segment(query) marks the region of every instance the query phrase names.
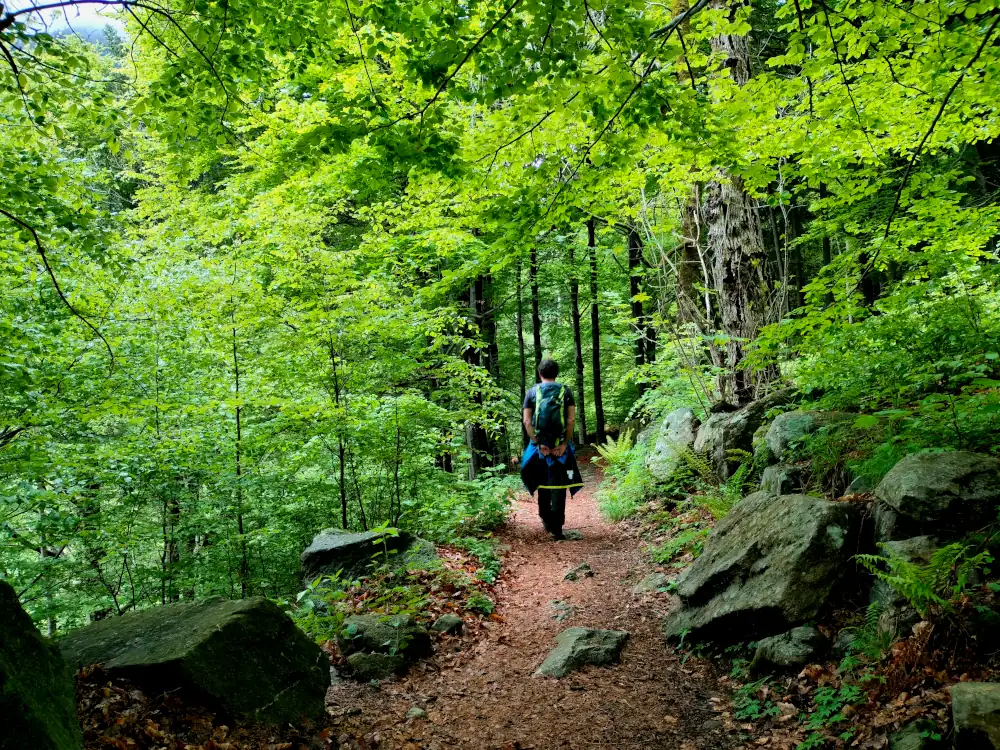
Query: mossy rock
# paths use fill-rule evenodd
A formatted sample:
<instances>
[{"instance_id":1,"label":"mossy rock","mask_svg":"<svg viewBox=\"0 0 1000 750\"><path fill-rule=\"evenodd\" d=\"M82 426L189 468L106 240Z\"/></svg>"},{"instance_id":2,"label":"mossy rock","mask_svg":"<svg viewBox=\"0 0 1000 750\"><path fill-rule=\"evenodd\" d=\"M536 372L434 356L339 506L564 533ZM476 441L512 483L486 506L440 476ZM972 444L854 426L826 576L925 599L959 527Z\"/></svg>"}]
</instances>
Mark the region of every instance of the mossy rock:
<instances>
[{"instance_id":1,"label":"mossy rock","mask_svg":"<svg viewBox=\"0 0 1000 750\"><path fill-rule=\"evenodd\" d=\"M80 750L83 746L83 738L77 715L73 676L57 646L41 635L21 606L13 587L0 580L0 728L0 750Z\"/></svg>"},{"instance_id":2,"label":"mossy rock","mask_svg":"<svg viewBox=\"0 0 1000 750\"><path fill-rule=\"evenodd\" d=\"M102 664L109 674L126 676L138 682L162 690L180 689L192 697L232 718L272 724L295 723L304 718L315 720L324 714L325 693L331 679L326 655L274 603L260 597L233 601L216 598L198 602L172 604L95 623L65 636L59 641L63 654L74 665Z\"/></svg>"},{"instance_id":3,"label":"mossy rock","mask_svg":"<svg viewBox=\"0 0 1000 750\"><path fill-rule=\"evenodd\" d=\"M617 662L629 636L628 632L623 631L570 627L558 634L556 638L557 644L537 670L534 675L561 678L588 665L602 666Z\"/></svg>"},{"instance_id":4,"label":"mossy rock","mask_svg":"<svg viewBox=\"0 0 1000 750\"><path fill-rule=\"evenodd\" d=\"M322 575L333 575L339 572L343 580L353 580L365 577L377 566L387 564L390 569L397 570L428 567L438 560L436 548L429 542L405 532L399 532L395 535L372 531L358 532L349 532L342 529L330 528L318 533L300 557L303 577L308 582Z\"/></svg>"},{"instance_id":5,"label":"mossy rock","mask_svg":"<svg viewBox=\"0 0 1000 750\"><path fill-rule=\"evenodd\" d=\"M338 636L338 644L343 654L349 655L357 652L399 654L408 662L419 658L429 653L431 649L431 639L429 633L410 615L402 614L389 616L365 615L355 615L346 619L344 625L345 635Z\"/></svg>"}]
</instances>

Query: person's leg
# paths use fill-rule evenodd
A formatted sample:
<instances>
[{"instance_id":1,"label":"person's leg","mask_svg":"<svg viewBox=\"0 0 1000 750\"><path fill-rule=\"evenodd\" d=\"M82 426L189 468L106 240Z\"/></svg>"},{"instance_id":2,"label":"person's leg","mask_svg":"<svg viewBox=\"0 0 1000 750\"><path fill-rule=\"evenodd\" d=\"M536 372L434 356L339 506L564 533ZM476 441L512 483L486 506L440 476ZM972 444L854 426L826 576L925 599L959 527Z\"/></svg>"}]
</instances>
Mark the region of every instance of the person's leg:
<instances>
[{"instance_id":1,"label":"person's leg","mask_svg":"<svg viewBox=\"0 0 1000 750\"><path fill-rule=\"evenodd\" d=\"M551 501L550 502L550 532L558 538L562 537L562 532L565 521L566 489L550 490Z\"/></svg>"},{"instance_id":2,"label":"person's leg","mask_svg":"<svg viewBox=\"0 0 1000 750\"><path fill-rule=\"evenodd\" d=\"M544 527L547 532L551 532L550 524L551 510L551 490L538 488L537 492L538 508L539 516L542 521Z\"/></svg>"}]
</instances>

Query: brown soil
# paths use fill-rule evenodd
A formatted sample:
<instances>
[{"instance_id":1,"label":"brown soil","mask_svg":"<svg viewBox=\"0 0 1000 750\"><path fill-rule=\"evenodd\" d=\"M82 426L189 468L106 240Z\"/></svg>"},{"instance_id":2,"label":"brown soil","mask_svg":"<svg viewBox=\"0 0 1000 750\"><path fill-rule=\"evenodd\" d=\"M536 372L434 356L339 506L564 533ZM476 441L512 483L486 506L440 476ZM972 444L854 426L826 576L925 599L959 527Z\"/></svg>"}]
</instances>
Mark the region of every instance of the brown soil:
<instances>
[{"instance_id":1,"label":"brown soil","mask_svg":"<svg viewBox=\"0 0 1000 750\"><path fill-rule=\"evenodd\" d=\"M415 667L407 677L382 683L378 688L345 681L332 687L328 697L330 713L337 719L333 731L346 746L396 748L537 748L675 748L682 750L734 747L739 741L722 728L729 702L707 663L685 659L664 642L659 624L670 603L668 594L635 595L631 588L654 569L633 530L603 521L592 494L597 479L590 475L587 487L567 504L567 529L578 529L584 537L578 541L554 542L543 530L532 499L522 496L512 523L500 537L510 547L498 591L497 620L486 622L482 637L442 638L434 658ZM561 680L532 677L562 629L572 626L624 629L632 634L619 665L603 668L591 667ZM596 575L573 582L562 579L567 571L586 561ZM406 719L407 711L416 706L424 709L428 717Z\"/></svg>"}]
</instances>

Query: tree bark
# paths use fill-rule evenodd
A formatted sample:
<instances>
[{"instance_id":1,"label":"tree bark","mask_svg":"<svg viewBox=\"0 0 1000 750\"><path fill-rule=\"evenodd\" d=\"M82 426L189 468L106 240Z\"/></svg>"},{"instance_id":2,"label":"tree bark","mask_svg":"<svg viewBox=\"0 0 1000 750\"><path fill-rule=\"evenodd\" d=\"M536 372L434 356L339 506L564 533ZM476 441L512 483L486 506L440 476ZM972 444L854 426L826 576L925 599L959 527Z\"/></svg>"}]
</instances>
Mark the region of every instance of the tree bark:
<instances>
[{"instance_id":1,"label":"tree bark","mask_svg":"<svg viewBox=\"0 0 1000 750\"><path fill-rule=\"evenodd\" d=\"M634 358L636 367L641 368L647 362L646 347L646 340L647 322L641 299L638 299L642 288L641 282L642 242L637 229L630 226L627 232L628 256L628 263L630 282L631 315L636 331L634 347ZM638 388L641 395L646 389L646 383L639 383Z\"/></svg>"},{"instance_id":2,"label":"tree bark","mask_svg":"<svg viewBox=\"0 0 1000 750\"><path fill-rule=\"evenodd\" d=\"M585 376L582 343L579 301L579 280L576 263L574 242L570 241L570 256L571 278L570 286L571 306L571 317L574 340L576 387L577 424L579 428L578 445L587 445L587 433L585 399Z\"/></svg>"},{"instance_id":3,"label":"tree bark","mask_svg":"<svg viewBox=\"0 0 1000 750\"><path fill-rule=\"evenodd\" d=\"M522 278L522 260L519 255L516 268L516 323L520 369L520 392L519 404L523 404L526 395L527 383L527 369L525 356L526 354L523 327L523 311ZM529 441L527 431L522 422L521 430L522 436L522 448L526 448Z\"/></svg>"},{"instance_id":4,"label":"tree bark","mask_svg":"<svg viewBox=\"0 0 1000 750\"><path fill-rule=\"evenodd\" d=\"M240 585L241 597L246 598L250 591L249 568L248 554L244 524L242 476L242 407L238 402L235 411L235 450L234 461L235 483L234 490L238 532L240 548L240 557L238 573L238 578ZM232 342L232 349L235 397L239 402L241 391L240 372L237 343L237 331L235 325L235 313L233 313Z\"/></svg>"},{"instance_id":5,"label":"tree bark","mask_svg":"<svg viewBox=\"0 0 1000 750\"><path fill-rule=\"evenodd\" d=\"M495 451L491 437L485 427L477 423L469 422L466 429L466 437L470 455L469 478L474 480L478 475L480 470L494 465ZM470 319L467 329L467 335L472 338L483 331L485 307L484 291L485 281L483 276L477 276L470 285L468 305L470 312ZM466 363L474 367L483 367L483 351L479 346L469 345L465 352ZM477 388L472 398L478 406L484 405L483 392ZM486 368L489 372L489 353L486 349Z\"/></svg>"},{"instance_id":6,"label":"tree bark","mask_svg":"<svg viewBox=\"0 0 1000 750\"><path fill-rule=\"evenodd\" d=\"M603 445L606 441L606 435L602 391L600 348L600 322L598 288L598 269L596 249L595 221L592 217L587 223L590 270L591 316L593 397L594 401L597 443Z\"/></svg>"},{"instance_id":7,"label":"tree bark","mask_svg":"<svg viewBox=\"0 0 1000 750\"><path fill-rule=\"evenodd\" d=\"M722 329L729 339L726 345L726 371L720 378L719 387L722 397L739 406L753 400L760 387L776 375L771 369L754 372L745 367L745 345L754 339L763 325L769 322L768 297L771 283L770 266L763 242L758 212L740 177L719 169L713 182L706 186L705 211L708 245L714 263ZM712 48L726 54L726 64L736 85L745 85L750 78L750 52L747 38L743 36L721 35L712 39ZM725 8L727 3L715 0L712 7Z\"/></svg>"},{"instance_id":8,"label":"tree bark","mask_svg":"<svg viewBox=\"0 0 1000 750\"><path fill-rule=\"evenodd\" d=\"M538 367L542 361L541 327L539 307L538 268L537 248L533 246L530 250L529 267L529 272L531 296L532 335L533 339L535 382L541 382L538 373Z\"/></svg>"}]
</instances>

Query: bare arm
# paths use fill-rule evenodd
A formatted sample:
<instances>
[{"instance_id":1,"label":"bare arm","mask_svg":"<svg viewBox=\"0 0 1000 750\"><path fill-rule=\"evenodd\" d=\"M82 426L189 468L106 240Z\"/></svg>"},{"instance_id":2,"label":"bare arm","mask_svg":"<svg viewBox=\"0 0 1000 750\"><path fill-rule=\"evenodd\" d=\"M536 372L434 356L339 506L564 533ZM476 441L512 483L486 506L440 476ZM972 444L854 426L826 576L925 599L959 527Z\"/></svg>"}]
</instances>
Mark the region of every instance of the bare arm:
<instances>
[{"instance_id":1,"label":"bare arm","mask_svg":"<svg viewBox=\"0 0 1000 750\"><path fill-rule=\"evenodd\" d=\"M567 424L565 438L565 443L568 443L572 441L574 433L576 409L575 405L571 405L567 407Z\"/></svg>"},{"instance_id":2,"label":"bare arm","mask_svg":"<svg viewBox=\"0 0 1000 750\"><path fill-rule=\"evenodd\" d=\"M529 408L523 408L523 417L522 421L528 436L531 442L535 442L535 434L533 426L533 409Z\"/></svg>"}]
</instances>

